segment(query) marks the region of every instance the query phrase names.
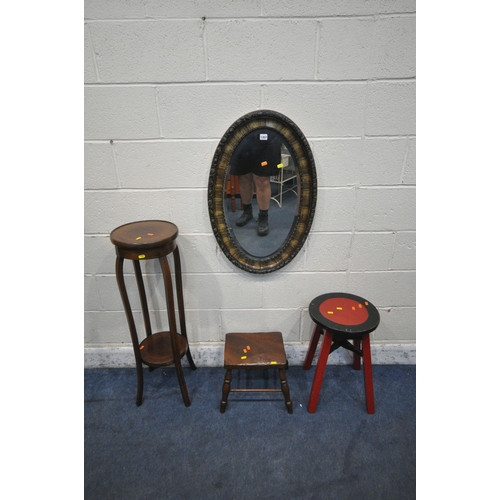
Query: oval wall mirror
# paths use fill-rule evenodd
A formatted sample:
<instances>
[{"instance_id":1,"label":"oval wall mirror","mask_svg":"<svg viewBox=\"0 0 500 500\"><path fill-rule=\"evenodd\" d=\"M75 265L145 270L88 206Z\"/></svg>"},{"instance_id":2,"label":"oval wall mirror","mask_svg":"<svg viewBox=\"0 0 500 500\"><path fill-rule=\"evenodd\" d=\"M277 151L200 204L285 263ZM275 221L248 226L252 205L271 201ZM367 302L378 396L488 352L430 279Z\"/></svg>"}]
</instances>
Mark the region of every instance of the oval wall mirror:
<instances>
[{"instance_id":1,"label":"oval wall mirror","mask_svg":"<svg viewBox=\"0 0 500 500\"><path fill-rule=\"evenodd\" d=\"M208 205L211 224L219 246L230 261L239 268L249 272L260 274L273 272L288 264L297 254L303 245L311 227L316 204L317 184L315 165L311 149L304 135L294 122L278 112L267 110L258 110L245 115L230 126L220 141L214 155L211 167L208 190Z\"/></svg>"}]
</instances>

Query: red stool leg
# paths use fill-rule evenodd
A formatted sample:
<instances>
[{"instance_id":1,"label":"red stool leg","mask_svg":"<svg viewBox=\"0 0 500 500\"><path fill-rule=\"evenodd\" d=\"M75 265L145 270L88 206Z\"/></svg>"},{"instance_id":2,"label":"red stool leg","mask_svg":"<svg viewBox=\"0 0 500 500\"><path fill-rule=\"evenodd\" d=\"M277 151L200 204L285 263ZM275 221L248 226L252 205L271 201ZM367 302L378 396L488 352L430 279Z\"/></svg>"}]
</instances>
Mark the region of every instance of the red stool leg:
<instances>
[{"instance_id":1,"label":"red stool leg","mask_svg":"<svg viewBox=\"0 0 500 500\"><path fill-rule=\"evenodd\" d=\"M361 364L361 357L357 353L353 353L353 368L356 370L360 370ZM361 345L361 340L357 339L353 341L354 346L359 349L360 349Z\"/></svg>"},{"instance_id":2,"label":"red stool leg","mask_svg":"<svg viewBox=\"0 0 500 500\"><path fill-rule=\"evenodd\" d=\"M371 354L369 334L365 334L362 339L363 367L365 389L366 405L368 414L375 414L374 394L373 383L372 369Z\"/></svg>"},{"instance_id":3,"label":"red stool leg","mask_svg":"<svg viewBox=\"0 0 500 500\"><path fill-rule=\"evenodd\" d=\"M322 332L322 328L318 325L316 325L311 338L308 350L305 361L303 367L304 370L309 370L311 366L320 336Z\"/></svg>"},{"instance_id":4,"label":"red stool leg","mask_svg":"<svg viewBox=\"0 0 500 500\"><path fill-rule=\"evenodd\" d=\"M308 405L308 412L313 414L316 410L319 398L320 391L324 376L333 338L333 333L327 330L325 330L321 349L314 377Z\"/></svg>"}]
</instances>

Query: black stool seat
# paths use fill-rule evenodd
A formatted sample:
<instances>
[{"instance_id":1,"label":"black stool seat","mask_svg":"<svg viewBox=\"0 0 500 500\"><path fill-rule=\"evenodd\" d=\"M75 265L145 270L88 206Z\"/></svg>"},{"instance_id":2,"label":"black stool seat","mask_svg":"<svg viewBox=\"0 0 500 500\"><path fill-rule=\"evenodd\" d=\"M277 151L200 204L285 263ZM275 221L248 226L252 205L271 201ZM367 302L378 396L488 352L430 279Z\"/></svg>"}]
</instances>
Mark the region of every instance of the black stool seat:
<instances>
[{"instance_id":1,"label":"black stool seat","mask_svg":"<svg viewBox=\"0 0 500 500\"><path fill-rule=\"evenodd\" d=\"M309 313L312 320L317 324L326 329L333 330L336 334L337 338L343 337L349 339L359 338L366 334L371 332L378 327L380 320L379 312L373 304L358 296L346 293L328 293L319 296L312 300L309 306Z\"/></svg>"},{"instance_id":2,"label":"black stool seat","mask_svg":"<svg viewBox=\"0 0 500 500\"><path fill-rule=\"evenodd\" d=\"M310 369L320 336L324 335L323 342L319 356L308 405L308 412L315 413L317 406L321 387L329 354L341 347L353 352L353 364L355 369L360 369L360 358L363 357L363 365L367 410L369 414L375 413L372 374L371 355L369 334L379 326L380 316L377 309L372 303L361 297L351 294L341 292L323 294L312 300L309 306L309 315L316 325L312 336L303 369ZM348 340L354 340L353 344Z\"/></svg>"}]
</instances>

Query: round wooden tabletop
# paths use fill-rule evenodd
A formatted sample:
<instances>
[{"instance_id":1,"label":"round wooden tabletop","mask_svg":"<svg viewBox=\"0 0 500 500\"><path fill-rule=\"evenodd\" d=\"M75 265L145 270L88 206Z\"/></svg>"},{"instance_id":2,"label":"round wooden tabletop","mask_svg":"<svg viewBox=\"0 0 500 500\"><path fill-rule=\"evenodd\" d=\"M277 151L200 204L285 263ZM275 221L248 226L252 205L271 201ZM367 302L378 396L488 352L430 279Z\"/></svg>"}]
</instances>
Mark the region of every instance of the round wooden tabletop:
<instances>
[{"instance_id":1,"label":"round wooden tabletop","mask_svg":"<svg viewBox=\"0 0 500 500\"><path fill-rule=\"evenodd\" d=\"M147 220L129 223L118 227L111 232L110 239L115 246L132 250L152 248L166 245L174 241L178 235L178 229L176 225L170 222L159 220Z\"/></svg>"},{"instance_id":2,"label":"round wooden tabletop","mask_svg":"<svg viewBox=\"0 0 500 500\"><path fill-rule=\"evenodd\" d=\"M327 293L319 296L312 300L309 306L309 313L314 322L322 327L335 332L349 334L366 334L376 329L380 321L380 316L378 310L372 303L361 297L346 293Z\"/></svg>"}]
</instances>

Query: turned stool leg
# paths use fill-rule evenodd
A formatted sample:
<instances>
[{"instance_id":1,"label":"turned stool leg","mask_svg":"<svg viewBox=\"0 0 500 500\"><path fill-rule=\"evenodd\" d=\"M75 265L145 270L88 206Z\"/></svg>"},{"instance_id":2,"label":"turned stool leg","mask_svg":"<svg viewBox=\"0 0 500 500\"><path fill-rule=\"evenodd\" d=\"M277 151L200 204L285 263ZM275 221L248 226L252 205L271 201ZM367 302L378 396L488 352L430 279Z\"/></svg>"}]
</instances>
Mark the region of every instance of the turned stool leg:
<instances>
[{"instance_id":1,"label":"turned stool leg","mask_svg":"<svg viewBox=\"0 0 500 500\"><path fill-rule=\"evenodd\" d=\"M316 410L319 398L320 391L324 376L328 359L330 352L330 348L333 340L333 336L332 332L325 330L321 349L317 364L316 370L314 376L312 387L308 404L308 411L313 414Z\"/></svg>"},{"instance_id":2,"label":"turned stool leg","mask_svg":"<svg viewBox=\"0 0 500 500\"><path fill-rule=\"evenodd\" d=\"M374 396L373 381L372 369L371 354L369 334L363 336L362 342L363 364L363 368L365 388L366 405L368 414L374 414L375 412Z\"/></svg>"},{"instance_id":3,"label":"turned stool leg","mask_svg":"<svg viewBox=\"0 0 500 500\"><path fill-rule=\"evenodd\" d=\"M230 390L230 387L232 378L232 374L230 369L227 369L223 385L222 394L222 399L220 405L220 412L223 413L225 412L227 405L227 401Z\"/></svg>"},{"instance_id":4,"label":"turned stool leg","mask_svg":"<svg viewBox=\"0 0 500 500\"><path fill-rule=\"evenodd\" d=\"M320 336L322 332L322 328L318 325L316 325L311 338L308 350L305 361L303 367L304 370L309 370L311 366Z\"/></svg>"},{"instance_id":5,"label":"turned stool leg","mask_svg":"<svg viewBox=\"0 0 500 500\"><path fill-rule=\"evenodd\" d=\"M283 394L285 398L285 404L289 414L293 414L293 409L292 402L290 398L290 392L285 373L284 369L279 369L279 375L281 383L281 389Z\"/></svg>"}]
</instances>

